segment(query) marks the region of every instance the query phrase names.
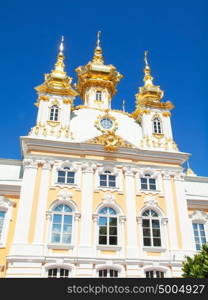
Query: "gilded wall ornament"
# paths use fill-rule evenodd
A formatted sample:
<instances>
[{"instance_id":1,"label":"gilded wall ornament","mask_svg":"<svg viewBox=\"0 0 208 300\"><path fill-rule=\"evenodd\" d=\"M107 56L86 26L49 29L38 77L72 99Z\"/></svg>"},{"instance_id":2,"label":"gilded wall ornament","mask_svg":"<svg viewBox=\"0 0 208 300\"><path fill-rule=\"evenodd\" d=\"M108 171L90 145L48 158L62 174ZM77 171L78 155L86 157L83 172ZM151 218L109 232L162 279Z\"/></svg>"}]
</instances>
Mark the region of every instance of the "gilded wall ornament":
<instances>
[{"instance_id":1,"label":"gilded wall ornament","mask_svg":"<svg viewBox=\"0 0 208 300\"><path fill-rule=\"evenodd\" d=\"M104 115L100 115L95 122L95 127L99 130L104 133L111 131L111 132L115 132L117 130L118 126L118 121L117 123L116 118L107 113Z\"/></svg>"}]
</instances>

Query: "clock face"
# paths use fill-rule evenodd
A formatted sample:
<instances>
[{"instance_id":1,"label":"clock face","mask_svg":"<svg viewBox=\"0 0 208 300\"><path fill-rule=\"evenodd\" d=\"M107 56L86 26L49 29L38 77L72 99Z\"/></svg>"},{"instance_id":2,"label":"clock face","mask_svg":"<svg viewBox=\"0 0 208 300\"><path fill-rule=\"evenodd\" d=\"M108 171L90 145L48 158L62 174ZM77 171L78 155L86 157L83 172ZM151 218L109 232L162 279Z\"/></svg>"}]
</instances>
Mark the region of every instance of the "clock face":
<instances>
[{"instance_id":1,"label":"clock face","mask_svg":"<svg viewBox=\"0 0 208 300\"><path fill-rule=\"evenodd\" d=\"M104 118L102 119L101 119L100 123L101 127L105 129L106 130L110 130L113 126L114 125L113 121L109 118Z\"/></svg>"}]
</instances>

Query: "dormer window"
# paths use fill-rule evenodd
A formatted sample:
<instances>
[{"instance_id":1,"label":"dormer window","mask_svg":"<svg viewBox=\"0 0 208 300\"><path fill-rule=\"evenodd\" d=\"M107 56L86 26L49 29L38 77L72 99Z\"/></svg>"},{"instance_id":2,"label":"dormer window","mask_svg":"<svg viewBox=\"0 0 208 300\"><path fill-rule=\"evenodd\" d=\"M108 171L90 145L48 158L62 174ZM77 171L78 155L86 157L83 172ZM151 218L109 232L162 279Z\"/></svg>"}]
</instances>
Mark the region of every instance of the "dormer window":
<instances>
[{"instance_id":1,"label":"dormer window","mask_svg":"<svg viewBox=\"0 0 208 300\"><path fill-rule=\"evenodd\" d=\"M145 174L145 176L140 179L141 181L141 189L144 190L156 190L156 180L155 178L151 178L150 174Z\"/></svg>"},{"instance_id":2,"label":"dormer window","mask_svg":"<svg viewBox=\"0 0 208 300\"><path fill-rule=\"evenodd\" d=\"M158 134L162 134L162 125L160 119L157 117L156 116L153 120L153 133Z\"/></svg>"},{"instance_id":3,"label":"dormer window","mask_svg":"<svg viewBox=\"0 0 208 300\"><path fill-rule=\"evenodd\" d=\"M102 101L102 92L100 91L96 91L96 101Z\"/></svg>"},{"instance_id":4,"label":"dormer window","mask_svg":"<svg viewBox=\"0 0 208 300\"><path fill-rule=\"evenodd\" d=\"M50 110L50 121L58 121L58 119L59 109L57 105L53 105Z\"/></svg>"}]
</instances>

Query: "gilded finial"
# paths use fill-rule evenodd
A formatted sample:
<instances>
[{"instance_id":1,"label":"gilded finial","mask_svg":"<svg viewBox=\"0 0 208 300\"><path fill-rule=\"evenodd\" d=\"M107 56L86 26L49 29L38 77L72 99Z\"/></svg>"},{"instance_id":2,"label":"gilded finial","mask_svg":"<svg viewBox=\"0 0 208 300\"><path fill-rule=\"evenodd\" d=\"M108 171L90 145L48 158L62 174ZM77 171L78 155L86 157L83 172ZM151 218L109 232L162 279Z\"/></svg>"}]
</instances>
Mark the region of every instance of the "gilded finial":
<instances>
[{"instance_id":1,"label":"gilded finial","mask_svg":"<svg viewBox=\"0 0 208 300\"><path fill-rule=\"evenodd\" d=\"M100 48L100 39L101 31L98 31L97 36L97 47Z\"/></svg>"},{"instance_id":2,"label":"gilded finial","mask_svg":"<svg viewBox=\"0 0 208 300\"><path fill-rule=\"evenodd\" d=\"M59 48L60 52L62 53L64 49L64 37L62 34L61 42Z\"/></svg>"},{"instance_id":3,"label":"gilded finial","mask_svg":"<svg viewBox=\"0 0 208 300\"><path fill-rule=\"evenodd\" d=\"M190 167L189 161L187 161L187 166L186 175L189 176L196 176L196 174L194 172Z\"/></svg>"},{"instance_id":4,"label":"gilded finial","mask_svg":"<svg viewBox=\"0 0 208 300\"><path fill-rule=\"evenodd\" d=\"M149 67L149 65L147 59L148 51L146 50L145 49L144 56L145 67Z\"/></svg>"},{"instance_id":5,"label":"gilded finial","mask_svg":"<svg viewBox=\"0 0 208 300\"><path fill-rule=\"evenodd\" d=\"M100 46L100 37L101 31L98 31L97 36L96 49L95 47L94 56L92 62L96 64L103 64L104 62L102 52L102 48Z\"/></svg>"}]
</instances>

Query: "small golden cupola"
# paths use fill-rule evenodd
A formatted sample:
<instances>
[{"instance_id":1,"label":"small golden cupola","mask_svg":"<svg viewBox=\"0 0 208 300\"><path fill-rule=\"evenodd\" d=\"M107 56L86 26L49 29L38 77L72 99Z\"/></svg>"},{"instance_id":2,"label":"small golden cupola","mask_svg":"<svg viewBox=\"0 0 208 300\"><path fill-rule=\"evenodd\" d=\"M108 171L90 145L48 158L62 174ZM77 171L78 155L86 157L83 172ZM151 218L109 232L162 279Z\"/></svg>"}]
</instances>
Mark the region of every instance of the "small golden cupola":
<instances>
[{"instance_id":1,"label":"small golden cupola","mask_svg":"<svg viewBox=\"0 0 208 300\"><path fill-rule=\"evenodd\" d=\"M86 66L81 66L76 69L77 74L78 78L78 82L75 86L83 102L84 106L89 107L101 109L111 109L111 100L113 96L116 92L116 87L120 80L123 76L116 70L115 66L111 65L105 65L101 46L100 45L100 30L97 35L97 42L93 58Z\"/></svg>"},{"instance_id":2,"label":"small golden cupola","mask_svg":"<svg viewBox=\"0 0 208 300\"><path fill-rule=\"evenodd\" d=\"M147 57L148 51L144 51L144 61L145 65L144 70L144 77L143 82L144 80L144 86L140 87L139 86L139 91L136 95L136 109L134 113L133 114L134 117L138 117L139 115L142 111L142 109L146 109L147 107L167 110L171 110L174 106L173 105L170 101L165 102L161 102L161 98L162 99L164 95L164 91L161 90L160 87L153 84L153 78L151 74L151 69L148 62Z\"/></svg>"},{"instance_id":3,"label":"small golden cupola","mask_svg":"<svg viewBox=\"0 0 208 300\"><path fill-rule=\"evenodd\" d=\"M64 51L64 38L62 35L62 39L60 44L59 51L57 58L57 63L56 61L54 70L52 70L50 74L45 74L45 82L39 86L35 88L39 94L43 93L47 94L51 94L67 96L76 97L77 93L71 86L71 85L72 78L66 75L68 74L63 70L65 69L64 58L63 49Z\"/></svg>"}]
</instances>

